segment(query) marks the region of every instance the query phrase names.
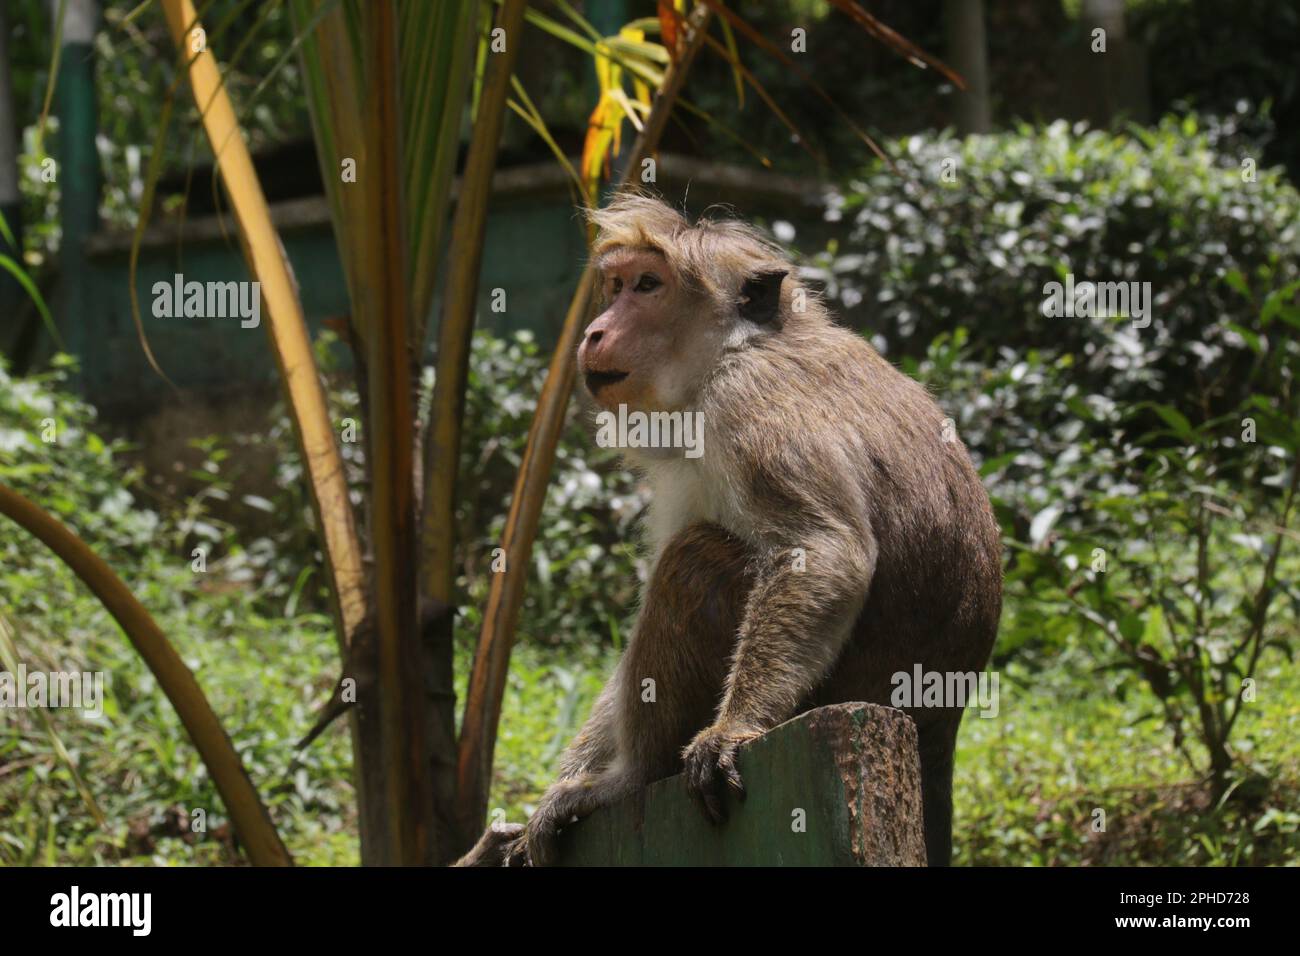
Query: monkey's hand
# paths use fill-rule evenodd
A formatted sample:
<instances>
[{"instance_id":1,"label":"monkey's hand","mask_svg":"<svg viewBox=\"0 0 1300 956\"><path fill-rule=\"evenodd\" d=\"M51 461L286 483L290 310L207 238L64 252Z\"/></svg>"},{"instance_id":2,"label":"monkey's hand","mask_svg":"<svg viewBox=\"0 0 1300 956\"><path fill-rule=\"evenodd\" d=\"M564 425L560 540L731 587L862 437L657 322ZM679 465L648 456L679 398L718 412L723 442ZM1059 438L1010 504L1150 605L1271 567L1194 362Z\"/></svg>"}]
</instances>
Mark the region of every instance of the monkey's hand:
<instances>
[{"instance_id":1,"label":"monkey's hand","mask_svg":"<svg viewBox=\"0 0 1300 956\"><path fill-rule=\"evenodd\" d=\"M745 725L723 721L716 723L700 732L683 751L687 789L700 804L711 821L716 824L725 821L727 814L724 798L725 790L729 790L741 800L745 799L745 788L736 764L739 748L745 743L759 736L761 731Z\"/></svg>"}]
</instances>

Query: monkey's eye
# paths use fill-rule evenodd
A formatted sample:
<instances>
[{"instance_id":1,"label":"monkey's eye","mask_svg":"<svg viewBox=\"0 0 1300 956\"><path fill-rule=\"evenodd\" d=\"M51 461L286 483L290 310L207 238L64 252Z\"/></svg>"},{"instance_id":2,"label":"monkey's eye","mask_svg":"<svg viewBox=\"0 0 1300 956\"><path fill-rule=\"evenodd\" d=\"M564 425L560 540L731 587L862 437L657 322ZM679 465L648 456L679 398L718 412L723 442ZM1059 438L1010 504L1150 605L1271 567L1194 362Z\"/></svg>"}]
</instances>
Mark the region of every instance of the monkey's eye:
<instances>
[{"instance_id":1,"label":"monkey's eye","mask_svg":"<svg viewBox=\"0 0 1300 956\"><path fill-rule=\"evenodd\" d=\"M615 276L612 280L611 296L617 296L622 291L623 285L623 280Z\"/></svg>"},{"instance_id":2,"label":"monkey's eye","mask_svg":"<svg viewBox=\"0 0 1300 956\"><path fill-rule=\"evenodd\" d=\"M652 291L663 284L661 280L653 274L647 273L640 277L633 291L643 293Z\"/></svg>"}]
</instances>

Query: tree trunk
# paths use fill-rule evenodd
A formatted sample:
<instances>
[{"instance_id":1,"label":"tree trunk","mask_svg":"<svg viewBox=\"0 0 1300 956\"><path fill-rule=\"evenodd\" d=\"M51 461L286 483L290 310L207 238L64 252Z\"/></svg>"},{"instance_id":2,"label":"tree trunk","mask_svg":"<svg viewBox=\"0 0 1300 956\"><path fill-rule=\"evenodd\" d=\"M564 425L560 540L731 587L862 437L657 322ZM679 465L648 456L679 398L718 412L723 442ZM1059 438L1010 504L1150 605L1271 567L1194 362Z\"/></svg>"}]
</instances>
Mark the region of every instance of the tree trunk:
<instances>
[{"instance_id":1,"label":"tree trunk","mask_svg":"<svg viewBox=\"0 0 1300 956\"><path fill-rule=\"evenodd\" d=\"M943 12L948 52L948 62L966 80L967 90L956 92L954 122L961 135L989 133L992 128L984 9L983 0L945 0Z\"/></svg>"}]
</instances>

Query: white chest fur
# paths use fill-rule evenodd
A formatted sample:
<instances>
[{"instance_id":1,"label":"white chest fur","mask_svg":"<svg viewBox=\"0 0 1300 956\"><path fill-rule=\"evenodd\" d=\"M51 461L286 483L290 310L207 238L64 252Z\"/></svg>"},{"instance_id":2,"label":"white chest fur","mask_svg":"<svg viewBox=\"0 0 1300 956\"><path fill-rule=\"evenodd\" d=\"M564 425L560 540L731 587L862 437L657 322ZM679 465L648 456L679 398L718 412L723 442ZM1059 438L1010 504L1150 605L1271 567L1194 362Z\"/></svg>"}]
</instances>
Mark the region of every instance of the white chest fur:
<instances>
[{"instance_id":1,"label":"white chest fur","mask_svg":"<svg viewBox=\"0 0 1300 956\"><path fill-rule=\"evenodd\" d=\"M703 521L716 523L742 537L749 537L749 528L734 490L707 466L708 455L701 459L665 458L641 462L651 486L651 500L645 525L647 544L656 559L664 546L678 533L692 523Z\"/></svg>"}]
</instances>

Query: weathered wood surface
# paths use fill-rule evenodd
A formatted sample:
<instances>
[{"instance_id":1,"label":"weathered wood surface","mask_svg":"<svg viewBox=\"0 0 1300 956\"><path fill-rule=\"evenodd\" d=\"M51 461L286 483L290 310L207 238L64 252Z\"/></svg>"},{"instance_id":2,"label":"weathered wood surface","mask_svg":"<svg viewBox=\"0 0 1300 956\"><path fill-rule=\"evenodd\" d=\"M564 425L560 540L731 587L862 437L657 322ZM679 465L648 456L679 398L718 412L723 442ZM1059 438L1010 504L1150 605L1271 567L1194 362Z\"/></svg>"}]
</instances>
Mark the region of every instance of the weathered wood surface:
<instances>
[{"instance_id":1,"label":"weathered wood surface","mask_svg":"<svg viewBox=\"0 0 1300 956\"><path fill-rule=\"evenodd\" d=\"M743 803L728 795L729 820L721 826L712 826L688 794L681 775L655 782L643 794L602 810L568 828L560 837L561 865L756 866L919 866L925 863L916 729L902 711L864 703L847 703L815 709L781 725L742 749L739 766L748 792Z\"/></svg>"}]
</instances>

